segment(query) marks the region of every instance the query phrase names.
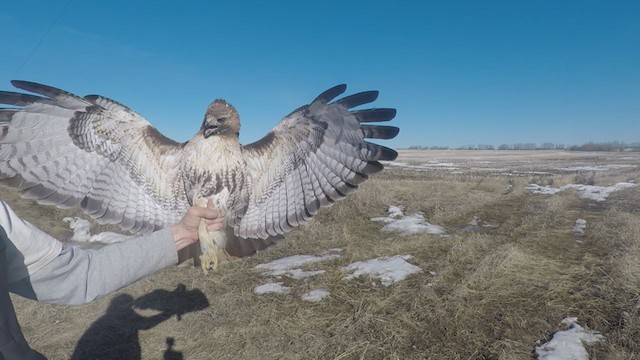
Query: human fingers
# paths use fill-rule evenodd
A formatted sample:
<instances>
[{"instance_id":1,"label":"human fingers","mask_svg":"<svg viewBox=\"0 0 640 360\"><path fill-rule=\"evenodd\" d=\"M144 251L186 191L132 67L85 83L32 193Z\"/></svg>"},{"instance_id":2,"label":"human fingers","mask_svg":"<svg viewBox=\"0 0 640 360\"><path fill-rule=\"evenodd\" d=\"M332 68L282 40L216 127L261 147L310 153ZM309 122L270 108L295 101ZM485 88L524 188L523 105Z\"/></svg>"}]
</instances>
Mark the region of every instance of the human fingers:
<instances>
[{"instance_id":1,"label":"human fingers","mask_svg":"<svg viewBox=\"0 0 640 360\"><path fill-rule=\"evenodd\" d=\"M212 231L217 231L222 229L225 225L224 223L214 223L212 224L207 224L206 226L207 230Z\"/></svg>"},{"instance_id":2,"label":"human fingers","mask_svg":"<svg viewBox=\"0 0 640 360\"><path fill-rule=\"evenodd\" d=\"M189 215L201 218L210 219L214 219L220 216L220 212L218 210L214 210L214 209L197 206L192 206L188 211Z\"/></svg>"}]
</instances>

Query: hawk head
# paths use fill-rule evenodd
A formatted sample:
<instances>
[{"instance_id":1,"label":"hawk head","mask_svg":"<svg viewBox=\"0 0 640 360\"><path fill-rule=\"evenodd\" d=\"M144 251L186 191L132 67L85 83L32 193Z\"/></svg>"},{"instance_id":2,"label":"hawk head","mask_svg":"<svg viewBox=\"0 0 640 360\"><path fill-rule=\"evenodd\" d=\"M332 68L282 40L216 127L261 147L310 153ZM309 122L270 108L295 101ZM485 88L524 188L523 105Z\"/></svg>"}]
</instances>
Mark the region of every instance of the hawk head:
<instances>
[{"instance_id":1,"label":"hawk head","mask_svg":"<svg viewBox=\"0 0 640 360\"><path fill-rule=\"evenodd\" d=\"M224 100L220 99L217 99L208 106L201 128L202 133L205 138L216 135L231 136L239 136L240 124L239 116L235 108Z\"/></svg>"}]
</instances>

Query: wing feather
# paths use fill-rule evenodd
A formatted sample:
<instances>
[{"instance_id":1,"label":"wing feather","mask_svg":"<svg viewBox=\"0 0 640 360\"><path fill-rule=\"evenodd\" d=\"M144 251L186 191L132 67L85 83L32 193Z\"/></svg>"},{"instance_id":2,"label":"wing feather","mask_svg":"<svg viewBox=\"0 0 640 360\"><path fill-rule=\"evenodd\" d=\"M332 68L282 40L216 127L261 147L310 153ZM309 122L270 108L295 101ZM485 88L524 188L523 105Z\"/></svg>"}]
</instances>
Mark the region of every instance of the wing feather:
<instances>
[{"instance_id":1,"label":"wing feather","mask_svg":"<svg viewBox=\"0 0 640 360\"><path fill-rule=\"evenodd\" d=\"M377 160L395 159L398 153L391 149L365 141L365 139L391 139L398 134L399 129L393 126L365 125L360 123L390 121L396 114L395 109L382 108L349 111L349 109L375 101L379 95L377 91L363 92L344 97L332 103L330 102L346 90L346 85L339 85L324 92L308 105L301 107L284 118L268 135L257 142L241 147L252 187L244 190L250 202L240 213L236 214L235 233L243 238L260 239L284 233L309 221L322 207L326 207L356 191L359 184L367 180L369 175L380 171L384 168Z\"/></svg>"},{"instance_id":2,"label":"wing feather","mask_svg":"<svg viewBox=\"0 0 640 360\"><path fill-rule=\"evenodd\" d=\"M135 233L147 233L177 221L188 208L189 203L180 171L183 154L183 145L163 136L142 117L124 105L102 96L93 95L82 98L70 93L50 86L24 81L12 81L12 85L37 95L4 91L0 91L0 103L20 108L0 109L0 182L18 188L23 196L34 199L41 203L67 208L78 206L101 223L116 224Z\"/></svg>"}]
</instances>

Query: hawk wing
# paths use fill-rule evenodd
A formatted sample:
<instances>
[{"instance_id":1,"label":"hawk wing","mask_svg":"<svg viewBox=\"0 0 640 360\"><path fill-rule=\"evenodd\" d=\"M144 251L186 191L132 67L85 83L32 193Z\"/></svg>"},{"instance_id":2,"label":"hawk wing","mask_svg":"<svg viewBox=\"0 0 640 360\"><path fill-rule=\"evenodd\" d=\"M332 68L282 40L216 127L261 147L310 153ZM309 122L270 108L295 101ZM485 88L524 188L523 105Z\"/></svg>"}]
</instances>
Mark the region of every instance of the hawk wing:
<instances>
[{"instance_id":1,"label":"hawk wing","mask_svg":"<svg viewBox=\"0 0 640 360\"><path fill-rule=\"evenodd\" d=\"M180 171L183 154L182 145L164 136L134 111L108 98L94 95L82 98L55 88L30 82L12 81L13 86L43 96L0 91L0 103L12 106L0 110L0 182L19 189L23 197L36 200L40 203L66 208L78 206L101 223L115 224L134 233L147 233L176 222L189 206Z\"/></svg>"},{"instance_id":2,"label":"hawk wing","mask_svg":"<svg viewBox=\"0 0 640 360\"><path fill-rule=\"evenodd\" d=\"M378 95L377 91L363 92L342 98L332 103L330 101L345 91L347 85L339 85L324 92L309 105L303 106L286 117L260 141L241 147L251 185L245 192L249 202L237 211L234 226L235 233L242 238L257 238L262 239L286 233L294 227L306 223L323 207L329 206L353 192L373 173L380 172L384 168L377 160L394 160L398 153L391 149L367 142L365 138L389 139L395 137L399 131L397 127L361 124L369 122L389 121L396 115L396 110L383 108L349 111L354 107L374 101Z\"/></svg>"}]
</instances>

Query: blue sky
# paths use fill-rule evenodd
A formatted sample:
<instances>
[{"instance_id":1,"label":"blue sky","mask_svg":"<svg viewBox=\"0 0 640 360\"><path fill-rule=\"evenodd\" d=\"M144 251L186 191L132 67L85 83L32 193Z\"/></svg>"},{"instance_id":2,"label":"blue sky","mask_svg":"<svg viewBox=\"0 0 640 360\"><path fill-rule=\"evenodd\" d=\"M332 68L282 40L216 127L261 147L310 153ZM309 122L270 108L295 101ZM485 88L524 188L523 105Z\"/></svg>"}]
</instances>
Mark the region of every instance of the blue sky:
<instances>
[{"instance_id":1,"label":"blue sky","mask_svg":"<svg viewBox=\"0 0 640 360\"><path fill-rule=\"evenodd\" d=\"M11 89L9 81L16 78L50 84L83 95L96 93L116 99L140 113L166 135L180 141L188 140L197 130L207 105L215 98L224 98L236 106L242 118L241 143L258 140L294 108L306 103L331 85L348 83L348 92L376 89L381 91L376 107L396 107L399 113L393 122L402 129L397 138L386 143L390 146L492 144L521 142L579 144L590 141L640 142L640 2L636 1L332 1L152 1L82 1L78 0L20 1L0 0L0 37L3 47L0 63L0 89Z\"/></svg>"}]
</instances>

